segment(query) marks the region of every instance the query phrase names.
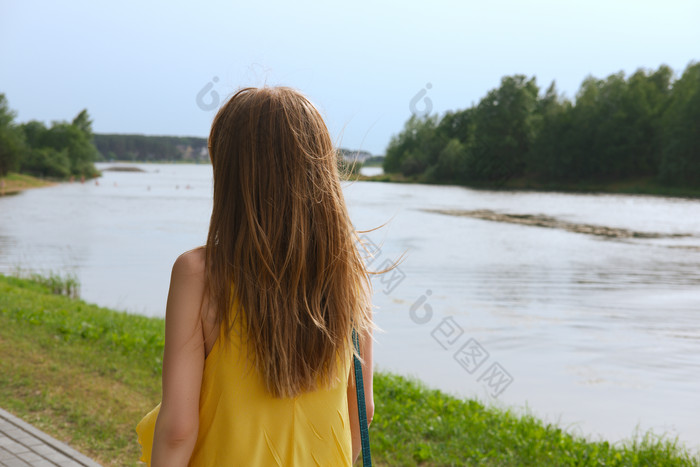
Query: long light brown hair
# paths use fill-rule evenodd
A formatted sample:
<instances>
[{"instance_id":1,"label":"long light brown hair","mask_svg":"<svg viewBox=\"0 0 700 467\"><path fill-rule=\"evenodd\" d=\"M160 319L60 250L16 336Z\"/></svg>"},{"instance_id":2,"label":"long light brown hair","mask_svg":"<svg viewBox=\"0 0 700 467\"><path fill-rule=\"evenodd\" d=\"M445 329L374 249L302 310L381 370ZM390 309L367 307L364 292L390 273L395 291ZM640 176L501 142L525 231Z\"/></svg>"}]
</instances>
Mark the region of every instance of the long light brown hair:
<instances>
[{"instance_id":1,"label":"long light brown hair","mask_svg":"<svg viewBox=\"0 0 700 467\"><path fill-rule=\"evenodd\" d=\"M357 249L358 236L349 218L341 188L337 160L338 155L322 117L310 101L297 91L284 87L243 88L232 96L219 111L213 122L209 139L214 178L213 208L206 249L206 287L217 311L217 320L229 336L235 319L240 317L255 364L271 394L276 397L291 397L317 388L320 381L329 386L338 376L337 357L348 354L353 326L360 334L374 327L371 318L371 285L368 272Z\"/></svg>"}]
</instances>

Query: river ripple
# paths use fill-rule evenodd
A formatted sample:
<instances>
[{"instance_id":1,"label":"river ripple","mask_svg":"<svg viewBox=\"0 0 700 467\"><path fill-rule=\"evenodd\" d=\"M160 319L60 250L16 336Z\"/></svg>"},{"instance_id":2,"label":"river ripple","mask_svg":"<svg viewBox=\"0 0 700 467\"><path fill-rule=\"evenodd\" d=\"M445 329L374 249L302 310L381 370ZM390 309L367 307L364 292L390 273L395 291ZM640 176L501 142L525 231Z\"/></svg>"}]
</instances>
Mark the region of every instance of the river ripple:
<instances>
[{"instance_id":1,"label":"river ripple","mask_svg":"<svg viewBox=\"0 0 700 467\"><path fill-rule=\"evenodd\" d=\"M637 426L678 437L692 446L700 447L700 379L700 209L700 201L648 196L489 191L452 187L354 182L343 188L356 228L369 229L389 221L385 227L366 236L377 248L373 268L406 254L405 259L392 273L374 279L377 322L385 332L378 333L374 359L378 368L414 375L432 386L463 396L478 397L489 403L523 409L582 434L614 440L629 437ZM83 298L101 305L154 316L163 316L171 265L178 254L205 241L211 205L211 169L207 166L142 164L143 172L105 172L100 182L63 184L0 199L0 273L17 268L74 272L81 281ZM655 236L609 236L583 233L556 226L600 226L603 232L653 232ZM540 226L507 221L515 216L556 223ZM482 217L446 215L436 211L482 212ZM483 218L483 212L506 214L505 218Z\"/></svg>"}]
</instances>

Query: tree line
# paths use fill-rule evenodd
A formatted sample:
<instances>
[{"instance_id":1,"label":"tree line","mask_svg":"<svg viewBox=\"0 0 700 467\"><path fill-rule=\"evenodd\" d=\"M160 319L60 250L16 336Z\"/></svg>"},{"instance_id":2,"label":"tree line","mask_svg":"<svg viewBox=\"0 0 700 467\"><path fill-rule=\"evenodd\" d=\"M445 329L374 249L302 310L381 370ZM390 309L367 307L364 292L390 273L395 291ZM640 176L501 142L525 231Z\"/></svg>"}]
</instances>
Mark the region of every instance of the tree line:
<instances>
[{"instance_id":1,"label":"tree line","mask_svg":"<svg viewBox=\"0 0 700 467\"><path fill-rule=\"evenodd\" d=\"M5 95L0 93L0 176L5 176L10 170L44 178L65 179L72 176L95 177L98 173L93 162L100 161L182 161L205 162L209 160L206 138L194 137L154 136L122 134L93 134L92 123L86 110L81 111L71 122L56 121L47 126L42 122L33 120L26 123L15 122L16 113L10 109Z\"/></svg>"},{"instance_id":2,"label":"tree line","mask_svg":"<svg viewBox=\"0 0 700 467\"><path fill-rule=\"evenodd\" d=\"M11 170L46 178L64 179L72 176L95 177L98 173L93 163L98 159L98 153L92 141L92 123L86 110L82 110L70 123L63 121L53 121L50 127L39 121L31 121L21 124L14 122L16 114L10 109L5 95L0 93L0 176L5 176Z\"/></svg>"},{"instance_id":3,"label":"tree line","mask_svg":"<svg viewBox=\"0 0 700 467\"><path fill-rule=\"evenodd\" d=\"M110 161L118 160L125 161L161 162L170 161L209 162L209 157L207 147L207 139L199 137L153 136L134 134L94 134L94 142L103 160Z\"/></svg>"},{"instance_id":4,"label":"tree line","mask_svg":"<svg viewBox=\"0 0 700 467\"><path fill-rule=\"evenodd\" d=\"M399 134L391 138L383 165L385 172L401 174L429 182L500 185L512 179L562 183L582 182L609 182L646 176L663 184L679 186L700 186L700 63L691 63L677 80L670 68L664 65L655 71L638 70L626 79L623 71L601 79L586 77L572 102L558 93L554 82L541 94L535 79L521 75L507 76L476 105L463 110L450 111L441 116L410 117Z\"/></svg>"}]
</instances>

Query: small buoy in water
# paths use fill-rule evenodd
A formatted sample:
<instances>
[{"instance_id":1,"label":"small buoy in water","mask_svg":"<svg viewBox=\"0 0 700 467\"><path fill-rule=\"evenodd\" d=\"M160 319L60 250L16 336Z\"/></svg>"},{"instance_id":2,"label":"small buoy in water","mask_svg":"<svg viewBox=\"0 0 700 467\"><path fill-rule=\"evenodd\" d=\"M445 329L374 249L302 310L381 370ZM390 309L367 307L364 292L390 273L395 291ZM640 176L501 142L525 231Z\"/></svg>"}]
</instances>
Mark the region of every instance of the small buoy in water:
<instances>
[{"instance_id":1,"label":"small buoy in water","mask_svg":"<svg viewBox=\"0 0 700 467\"><path fill-rule=\"evenodd\" d=\"M99 186L99 184L98 180L95 180L95 186ZM84 183L84 181L81 181L81 183Z\"/></svg>"}]
</instances>

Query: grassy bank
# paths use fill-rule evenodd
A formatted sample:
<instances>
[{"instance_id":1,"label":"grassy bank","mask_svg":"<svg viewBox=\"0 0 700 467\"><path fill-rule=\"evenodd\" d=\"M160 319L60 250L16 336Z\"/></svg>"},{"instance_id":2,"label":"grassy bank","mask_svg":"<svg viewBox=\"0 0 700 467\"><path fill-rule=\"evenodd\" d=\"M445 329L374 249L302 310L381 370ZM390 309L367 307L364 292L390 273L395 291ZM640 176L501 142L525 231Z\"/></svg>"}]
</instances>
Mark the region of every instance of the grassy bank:
<instances>
[{"instance_id":1,"label":"grassy bank","mask_svg":"<svg viewBox=\"0 0 700 467\"><path fill-rule=\"evenodd\" d=\"M4 191L4 195L15 194L25 189L49 186L53 185L55 183L44 180L28 175L11 172L4 177L0 177L5 182ZM3 193L3 189L0 187L0 197Z\"/></svg>"},{"instance_id":2,"label":"grassy bank","mask_svg":"<svg viewBox=\"0 0 700 467\"><path fill-rule=\"evenodd\" d=\"M116 312L52 293L49 285L0 275L0 406L107 465L135 465L139 452L134 430L136 422L159 401L160 394L160 372L164 321ZM476 401L455 399L438 391L425 389L420 383L391 374L379 373L375 376L375 416L370 431L375 465L548 465L653 466L674 465L699 466L700 462L672 443L649 438L614 446L606 442L587 442L528 416L524 417L484 406Z\"/></svg>"},{"instance_id":3,"label":"grassy bank","mask_svg":"<svg viewBox=\"0 0 700 467\"><path fill-rule=\"evenodd\" d=\"M651 178L647 177L605 183L601 182L578 182L566 184L560 183L542 183L524 178L512 179L503 184L475 183L460 186L477 189L500 190L522 190L585 193L639 194L680 197L700 198L700 187L674 187L661 184ZM419 175L409 176L391 173L372 176L358 176L357 180L368 181L402 183L418 183L444 185L452 185L445 183L429 182Z\"/></svg>"}]
</instances>

